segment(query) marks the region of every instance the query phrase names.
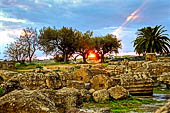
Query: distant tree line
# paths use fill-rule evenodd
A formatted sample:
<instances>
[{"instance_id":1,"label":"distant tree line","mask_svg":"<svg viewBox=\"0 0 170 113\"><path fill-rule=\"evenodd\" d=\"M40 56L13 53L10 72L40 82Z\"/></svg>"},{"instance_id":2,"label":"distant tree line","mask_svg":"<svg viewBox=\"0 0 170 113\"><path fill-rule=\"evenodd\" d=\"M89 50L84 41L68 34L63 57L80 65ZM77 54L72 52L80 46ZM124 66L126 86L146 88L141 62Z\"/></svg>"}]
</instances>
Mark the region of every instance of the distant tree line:
<instances>
[{"instance_id":1,"label":"distant tree line","mask_svg":"<svg viewBox=\"0 0 170 113\"><path fill-rule=\"evenodd\" d=\"M45 27L40 30L39 35L38 34L36 29L30 28L23 29L23 31L21 35L17 38L15 42L12 43L7 46L7 50L4 52L6 56L7 57L14 61L16 61L20 63L25 63L26 60L30 60L28 61L31 62L36 50L40 50L44 52L44 53L48 55L52 55L58 60L60 57L60 61L68 62L70 57L73 57L74 54L77 54L83 58L83 63L87 63L86 59L90 51L93 51L99 55L102 63L104 62L104 55L108 53L112 53L113 52L118 53L118 49L121 48L121 40L118 40L116 36L109 34L105 36L95 37L93 37L93 32L89 31L87 31L83 33L75 29L64 27L60 29L53 28L49 27Z\"/></svg>"},{"instance_id":2,"label":"distant tree line","mask_svg":"<svg viewBox=\"0 0 170 113\"><path fill-rule=\"evenodd\" d=\"M63 27L60 29L53 28L49 27L45 27L40 30L38 34L36 29L30 28L23 29L23 31L21 35L17 38L15 42L12 43L7 46L7 50L4 52L6 56L7 57L14 61L20 62L21 63L25 63L26 59L27 60L32 63L32 59L35 54L35 51L39 49L39 50L43 51L46 55L53 55L56 60L61 61L68 62L70 57L73 57L73 55L78 54L75 58L75 60L77 56L82 56L83 60L83 63L87 63L86 59L87 59L88 54L92 51L98 54L100 59L103 64L104 62L105 54L110 53L118 53L119 48L121 48L121 40L117 40L119 39L114 35L108 34L106 36L102 36L94 37L92 31L87 31L84 33L72 28ZM138 28L137 37L133 42L136 53L145 55L147 53L157 53L162 55L163 54L169 54L170 50L170 39L168 38L168 34L164 33L168 30L163 29L165 28L160 25L158 27L158 25L153 28L151 27L146 27L139 29Z\"/></svg>"}]
</instances>

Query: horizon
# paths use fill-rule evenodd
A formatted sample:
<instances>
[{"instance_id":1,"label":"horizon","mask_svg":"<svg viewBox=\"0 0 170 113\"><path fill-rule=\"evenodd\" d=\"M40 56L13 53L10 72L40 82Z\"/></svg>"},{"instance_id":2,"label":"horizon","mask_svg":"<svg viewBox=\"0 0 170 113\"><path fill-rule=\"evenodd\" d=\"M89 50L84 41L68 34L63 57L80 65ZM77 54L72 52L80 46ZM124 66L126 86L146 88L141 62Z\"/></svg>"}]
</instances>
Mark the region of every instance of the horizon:
<instances>
[{"instance_id":1,"label":"horizon","mask_svg":"<svg viewBox=\"0 0 170 113\"><path fill-rule=\"evenodd\" d=\"M166 33L170 35L170 1L166 0L162 1L163 0L140 0L142 1L131 0L130 2L122 0L105 0L101 1L97 0L92 1L88 0L86 2L82 0L50 0L52 1L44 0L21 0L23 1L15 0L1 0L0 3L0 36L0 59L4 58L3 51L4 53L5 48L9 43L14 41L14 38L20 35L22 29L27 27L31 27L39 29L50 26L51 27L55 26L57 29L63 26L67 27L71 27L74 29L80 30L82 32L89 30L93 31L94 36L103 36L107 34L114 34L118 36L118 39L122 40L122 49L118 52L121 54L126 54L128 53L135 54L132 42L134 39L135 41L137 29L143 28L143 27L160 25L164 26L167 31ZM39 51L37 51L35 56L47 56Z\"/></svg>"}]
</instances>

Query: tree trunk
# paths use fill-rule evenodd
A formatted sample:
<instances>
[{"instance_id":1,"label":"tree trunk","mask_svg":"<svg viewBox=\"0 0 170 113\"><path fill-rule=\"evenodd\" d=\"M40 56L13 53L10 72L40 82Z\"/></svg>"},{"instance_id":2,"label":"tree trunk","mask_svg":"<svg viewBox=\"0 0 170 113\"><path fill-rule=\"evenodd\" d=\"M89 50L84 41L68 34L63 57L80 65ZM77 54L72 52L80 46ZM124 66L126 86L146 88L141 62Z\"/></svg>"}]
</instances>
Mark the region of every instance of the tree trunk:
<instances>
[{"instance_id":1,"label":"tree trunk","mask_svg":"<svg viewBox=\"0 0 170 113\"><path fill-rule=\"evenodd\" d=\"M101 63L102 63L106 62L104 60L104 54L101 54Z\"/></svg>"},{"instance_id":2,"label":"tree trunk","mask_svg":"<svg viewBox=\"0 0 170 113\"><path fill-rule=\"evenodd\" d=\"M31 59L33 58L29 57L29 63L33 62L32 61Z\"/></svg>"},{"instance_id":3,"label":"tree trunk","mask_svg":"<svg viewBox=\"0 0 170 113\"><path fill-rule=\"evenodd\" d=\"M64 55L64 62L67 63L68 62L67 59L67 53L65 51L63 57Z\"/></svg>"},{"instance_id":4,"label":"tree trunk","mask_svg":"<svg viewBox=\"0 0 170 113\"><path fill-rule=\"evenodd\" d=\"M25 64L25 60L20 60L19 63L21 64Z\"/></svg>"},{"instance_id":5,"label":"tree trunk","mask_svg":"<svg viewBox=\"0 0 170 113\"><path fill-rule=\"evenodd\" d=\"M86 58L86 54L82 56L83 58L83 63L86 64L87 63Z\"/></svg>"},{"instance_id":6,"label":"tree trunk","mask_svg":"<svg viewBox=\"0 0 170 113\"><path fill-rule=\"evenodd\" d=\"M78 55L74 57L74 61L76 61L78 56L80 55Z\"/></svg>"}]
</instances>

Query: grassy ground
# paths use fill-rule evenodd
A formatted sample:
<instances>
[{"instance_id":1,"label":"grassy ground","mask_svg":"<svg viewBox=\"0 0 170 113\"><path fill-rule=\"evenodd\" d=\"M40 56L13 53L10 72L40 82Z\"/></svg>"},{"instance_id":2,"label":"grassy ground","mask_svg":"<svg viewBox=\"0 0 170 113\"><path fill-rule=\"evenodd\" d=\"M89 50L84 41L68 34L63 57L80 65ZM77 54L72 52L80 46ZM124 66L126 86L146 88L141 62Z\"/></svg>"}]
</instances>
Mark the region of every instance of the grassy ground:
<instances>
[{"instance_id":1,"label":"grassy ground","mask_svg":"<svg viewBox=\"0 0 170 113\"><path fill-rule=\"evenodd\" d=\"M170 89L159 87L155 87L153 91L155 92L153 93L164 94L170 94Z\"/></svg>"},{"instance_id":2,"label":"grassy ground","mask_svg":"<svg viewBox=\"0 0 170 113\"><path fill-rule=\"evenodd\" d=\"M157 102L156 100L148 99L141 99L134 97L128 97L127 99L121 100L110 100L98 103L92 102L94 101L84 104L84 107L87 108L91 106L95 106L99 108L107 108L111 109L114 113L131 112L129 111L139 112L143 112L139 109L137 108L143 104L155 103Z\"/></svg>"},{"instance_id":3,"label":"grassy ground","mask_svg":"<svg viewBox=\"0 0 170 113\"><path fill-rule=\"evenodd\" d=\"M64 65L68 65L63 62L55 62L51 60L48 61L44 61L40 62L41 61L37 62L29 63L21 64L17 63L16 65L16 69L13 71L20 72L22 73L23 72L32 72L33 70L37 68L48 67L54 67L55 69L55 66Z\"/></svg>"}]
</instances>

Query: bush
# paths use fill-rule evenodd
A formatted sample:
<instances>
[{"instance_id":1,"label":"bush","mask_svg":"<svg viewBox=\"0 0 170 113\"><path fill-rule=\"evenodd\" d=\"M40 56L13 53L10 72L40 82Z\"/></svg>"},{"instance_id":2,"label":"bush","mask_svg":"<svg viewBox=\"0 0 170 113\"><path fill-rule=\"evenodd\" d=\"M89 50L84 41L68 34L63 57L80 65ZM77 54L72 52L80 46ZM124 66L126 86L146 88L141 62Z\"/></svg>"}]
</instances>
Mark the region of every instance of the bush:
<instances>
[{"instance_id":1,"label":"bush","mask_svg":"<svg viewBox=\"0 0 170 113\"><path fill-rule=\"evenodd\" d=\"M80 69L82 67L80 66L74 66L75 69Z\"/></svg>"},{"instance_id":2,"label":"bush","mask_svg":"<svg viewBox=\"0 0 170 113\"><path fill-rule=\"evenodd\" d=\"M3 94L3 90L4 89L0 88L0 96L4 95Z\"/></svg>"},{"instance_id":3,"label":"bush","mask_svg":"<svg viewBox=\"0 0 170 113\"><path fill-rule=\"evenodd\" d=\"M36 68L38 68L42 69L43 67L41 65L37 65Z\"/></svg>"}]
</instances>

